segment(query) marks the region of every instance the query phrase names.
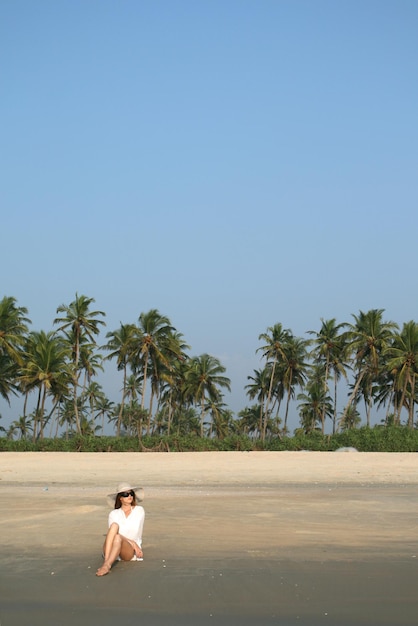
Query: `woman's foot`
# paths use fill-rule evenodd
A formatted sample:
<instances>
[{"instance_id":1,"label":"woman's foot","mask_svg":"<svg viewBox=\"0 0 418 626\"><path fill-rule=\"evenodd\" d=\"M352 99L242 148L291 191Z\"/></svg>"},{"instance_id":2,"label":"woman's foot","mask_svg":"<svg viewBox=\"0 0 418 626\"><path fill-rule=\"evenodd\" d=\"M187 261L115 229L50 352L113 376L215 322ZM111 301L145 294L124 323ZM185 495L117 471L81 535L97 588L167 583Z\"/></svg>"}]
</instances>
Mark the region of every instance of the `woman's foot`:
<instances>
[{"instance_id":1,"label":"woman's foot","mask_svg":"<svg viewBox=\"0 0 418 626\"><path fill-rule=\"evenodd\" d=\"M110 571L111 567L107 564L103 564L96 572L96 576L102 576L107 575Z\"/></svg>"}]
</instances>

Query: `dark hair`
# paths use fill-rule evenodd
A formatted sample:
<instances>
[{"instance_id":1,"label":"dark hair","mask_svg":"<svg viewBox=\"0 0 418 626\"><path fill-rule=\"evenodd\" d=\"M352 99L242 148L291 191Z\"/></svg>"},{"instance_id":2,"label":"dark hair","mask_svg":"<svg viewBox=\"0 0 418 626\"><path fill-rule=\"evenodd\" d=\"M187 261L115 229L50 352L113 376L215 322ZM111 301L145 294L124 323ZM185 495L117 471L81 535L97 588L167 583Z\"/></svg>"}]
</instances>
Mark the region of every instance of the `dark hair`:
<instances>
[{"instance_id":1,"label":"dark hair","mask_svg":"<svg viewBox=\"0 0 418 626\"><path fill-rule=\"evenodd\" d=\"M121 494L119 493L116 495L114 508L117 509L121 508ZM133 494L132 506L136 506L136 495L134 489L130 490Z\"/></svg>"}]
</instances>

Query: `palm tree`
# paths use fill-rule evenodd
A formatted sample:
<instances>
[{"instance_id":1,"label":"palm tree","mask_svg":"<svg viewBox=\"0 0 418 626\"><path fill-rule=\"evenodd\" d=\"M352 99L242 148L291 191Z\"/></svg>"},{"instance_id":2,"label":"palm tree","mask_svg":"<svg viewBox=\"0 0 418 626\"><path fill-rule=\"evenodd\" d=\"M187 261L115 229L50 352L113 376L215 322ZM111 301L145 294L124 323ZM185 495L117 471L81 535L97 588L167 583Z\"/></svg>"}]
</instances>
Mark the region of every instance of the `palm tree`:
<instances>
[{"instance_id":1,"label":"palm tree","mask_svg":"<svg viewBox=\"0 0 418 626\"><path fill-rule=\"evenodd\" d=\"M83 341L86 337L91 343L94 343L94 337L98 335L100 330L99 325L105 325L105 322L97 317L104 317L105 313L101 311L90 311L90 305L96 301L92 298L89 298L83 295L79 296L76 294L75 300L68 305L60 305L57 309L57 313L61 313L65 315L54 320L54 324L59 324L58 331L67 331L67 336L72 345L73 355L73 403L77 432L81 435L81 426L78 409L78 387L80 372L80 349Z\"/></svg>"},{"instance_id":2,"label":"palm tree","mask_svg":"<svg viewBox=\"0 0 418 626\"><path fill-rule=\"evenodd\" d=\"M343 431L350 430L357 428L361 422L361 418L359 412L355 403L352 403L344 412L341 417L338 423L339 429Z\"/></svg>"},{"instance_id":3,"label":"palm tree","mask_svg":"<svg viewBox=\"0 0 418 626\"><path fill-rule=\"evenodd\" d=\"M64 396L60 401L59 408L59 417L57 421L57 431L59 427L65 427L65 435L67 439L69 435L74 433L75 417L73 399ZM79 413L83 411L81 405L78 409Z\"/></svg>"},{"instance_id":4,"label":"palm tree","mask_svg":"<svg viewBox=\"0 0 418 626\"><path fill-rule=\"evenodd\" d=\"M139 317L136 338L136 344L132 361L134 372L141 371L143 380L142 391L141 408L144 409L147 386L150 371L154 384L150 394L150 403L148 417L147 434L149 434L151 425L152 402L156 389L156 384L158 384L159 376L162 366L171 368L170 359L185 359L178 337L176 330L171 324L169 318L160 314L157 309L152 309L147 313L142 313Z\"/></svg>"},{"instance_id":5,"label":"palm tree","mask_svg":"<svg viewBox=\"0 0 418 626\"><path fill-rule=\"evenodd\" d=\"M27 439L28 436L33 430L31 423L31 420L24 416L21 416L19 419L12 422L12 425L14 432L20 432L20 439Z\"/></svg>"},{"instance_id":6,"label":"palm tree","mask_svg":"<svg viewBox=\"0 0 418 626\"><path fill-rule=\"evenodd\" d=\"M15 298L4 296L0 302L0 394L10 405L10 395L16 393L16 378L18 371L18 367L22 362L22 356L21 351L28 330L28 326L31 322L26 316L28 312L25 307L18 307Z\"/></svg>"},{"instance_id":7,"label":"palm tree","mask_svg":"<svg viewBox=\"0 0 418 626\"><path fill-rule=\"evenodd\" d=\"M28 310L24 307L16 307L16 298L4 296L0 303L0 354L8 354L13 361L20 363L21 359L20 349L24 342L26 333L28 332L28 325L32 321L26 317Z\"/></svg>"},{"instance_id":8,"label":"palm tree","mask_svg":"<svg viewBox=\"0 0 418 626\"><path fill-rule=\"evenodd\" d=\"M144 424L146 425L148 421L148 412L146 409L142 409L139 403L135 399L127 406L125 406L125 411L124 415L125 417L124 426L129 434L137 436L140 441L142 439Z\"/></svg>"},{"instance_id":9,"label":"palm tree","mask_svg":"<svg viewBox=\"0 0 418 626\"><path fill-rule=\"evenodd\" d=\"M396 371L395 380L396 387L401 393L401 397L397 413L396 421L400 422L400 412L404 406L408 409L408 427L412 429L414 425L415 402L417 391L416 387L418 370L418 324L412 320L403 325L402 331L394 335L392 343L386 347L385 354L388 358L387 367L389 371Z\"/></svg>"},{"instance_id":10,"label":"palm tree","mask_svg":"<svg viewBox=\"0 0 418 626\"><path fill-rule=\"evenodd\" d=\"M114 331L108 332L106 336L108 340L107 344L102 348L111 352L105 359L110 360L116 358L117 366L118 371L123 371L122 399L119 408L119 412L117 421L116 432L117 436L119 436L126 395L127 395L127 387L128 369L132 362L135 351L137 334L137 327L133 324L121 324L120 328Z\"/></svg>"},{"instance_id":11,"label":"palm tree","mask_svg":"<svg viewBox=\"0 0 418 626\"><path fill-rule=\"evenodd\" d=\"M230 392L230 379L222 375L227 370L221 364L218 359L208 354L204 354L193 358L188 362L188 369L186 376L185 392L186 396L192 398L193 402L200 405L200 433L202 438L204 434L205 406L208 403L220 400L221 396L220 388L225 388Z\"/></svg>"},{"instance_id":12,"label":"palm tree","mask_svg":"<svg viewBox=\"0 0 418 626\"><path fill-rule=\"evenodd\" d=\"M95 418L95 413L97 410L97 406L101 399L105 397L102 386L98 382L92 381L89 385L84 391L81 397L83 402L84 398L88 401L90 409L90 418L93 422Z\"/></svg>"},{"instance_id":13,"label":"palm tree","mask_svg":"<svg viewBox=\"0 0 418 626\"><path fill-rule=\"evenodd\" d=\"M307 356L307 348L309 341L293 336L288 339L286 348L285 359L280 372L284 387L287 393L287 398L283 430L287 433L287 424L290 401L295 395L295 390L298 385L302 389L306 379L306 375L308 364L306 360Z\"/></svg>"},{"instance_id":14,"label":"palm tree","mask_svg":"<svg viewBox=\"0 0 418 626\"><path fill-rule=\"evenodd\" d=\"M161 355L152 360L152 368L149 377L151 381L151 392L149 408L149 418L153 413L153 399L157 398L157 412L159 411L162 394L167 383L171 385L174 381L178 381L179 366L187 361L186 350L190 347L184 343L182 334L176 331L168 332L166 339L161 344Z\"/></svg>"},{"instance_id":15,"label":"palm tree","mask_svg":"<svg viewBox=\"0 0 418 626\"><path fill-rule=\"evenodd\" d=\"M104 433L105 417L107 416L109 418L114 408L114 402L110 401L103 393L96 401L95 408L97 412L96 414L96 418L101 417L101 428L102 436Z\"/></svg>"},{"instance_id":16,"label":"palm tree","mask_svg":"<svg viewBox=\"0 0 418 626\"><path fill-rule=\"evenodd\" d=\"M15 423L11 423L9 427L6 432L7 439L12 440L17 432L18 432L18 428Z\"/></svg>"},{"instance_id":17,"label":"palm tree","mask_svg":"<svg viewBox=\"0 0 418 626\"><path fill-rule=\"evenodd\" d=\"M142 396L141 376L136 376L135 374L131 374L126 381L126 392L125 399L127 399L131 405L138 400L138 398Z\"/></svg>"},{"instance_id":18,"label":"palm tree","mask_svg":"<svg viewBox=\"0 0 418 626\"><path fill-rule=\"evenodd\" d=\"M136 415L138 411L136 410L141 407L138 403L138 399L142 393L142 377L131 374L126 381L126 395L125 397L128 402L128 404L124 406L125 415L132 417ZM145 419L144 418L144 414L147 413L145 409L141 409L141 420Z\"/></svg>"},{"instance_id":19,"label":"palm tree","mask_svg":"<svg viewBox=\"0 0 418 626\"><path fill-rule=\"evenodd\" d=\"M386 360L380 371L376 383L376 390L374 393L374 397L378 411L382 406L386 406L386 414L384 422L386 425L395 423L400 410L400 406L401 394L397 385L397 378L398 372L397 368L389 369L387 360ZM389 354L385 354L385 358L390 360Z\"/></svg>"},{"instance_id":20,"label":"palm tree","mask_svg":"<svg viewBox=\"0 0 418 626\"><path fill-rule=\"evenodd\" d=\"M306 386L306 392L299 393L297 397L300 403L298 406L302 420L302 424L306 433L316 429L319 423L321 426L321 431L324 436L325 432L325 418L332 416L333 410L331 397L327 393L323 386L322 381L318 380L311 380Z\"/></svg>"},{"instance_id":21,"label":"palm tree","mask_svg":"<svg viewBox=\"0 0 418 626\"><path fill-rule=\"evenodd\" d=\"M286 348L292 336L290 329L283 329L282 324L277 323L273 326L268 328L266 333L259 334L259 340L266 341L265 345L261 346L257 351L263 351L263 357L270 366L270 378L268 392L264 412L262 436L264 441L266 427L269 416L269 411L273 388L273 384L275 380L276 368L277 363L285 361L286 357Z\"/></svg>"},{"instance_id":22,"label":"palm tree","mask_svg":"<svg viewBox=\"0 0 418 626\"><path fill-rule=\"evenodd\" d=\"M175 329L171 326L169 318L161 315L157 309L153 309L146 313L141 313L138 320L139 324L137 330L135 354L135 363L136 367L141 368L143 377L143 386L141 404L142 409L145 405L145 397L148 378L148 368L156 360L163 357L161 352L161 348L167 337Z\"/></svg>"},{"instance_id":23,"label":"palm tree","mask_svg":"<svg viewBox=\"0 0 418 626\"><path fill-rule=\"evenodd\" d=\"M8 354L0 354L0 396L4 398L10 406L10 395L17 395L17 385L18 367L16 363L12 361Z\"/></svg>"},{"instance_id":24,"label":"palm tree","mask_svg":"<svg viewBox=\"0 0 418 626\"><path fill-rule=\"evenodd\" d=\"M262 414L262 407L257 404L247 407L246 407L238 413L239 420L238 423L238 427L239 431L248 436L261 437L262 433L260 430L260 408Z\"/></svg>"},{"instance_id":25,"label":"palm tree","mask_svg":"<svg viewBox=\"0 0 418 626\"><path fill-rule=\"evenodd\" d=\"M81 434L84 436L93 436L97 434L101 427L100 426L95 424L94 420L89 420L83 415L82 414L80 422L81 430Z\"/></svg>"},{"instance_id":26,"label":"palm tree","mask_svg":"<svg viewBox=\"0 0 418 626\"><path fill-rule=\"evenodd\" d=\"M201 430L200 421L195 408L190 406L181 410L177 409L173 412L172 421L172 429L176 432L177 436L191 434L198 436Z\"/></svg>"},{"instance_id":27,"label":"palm tree","mask_svg":"<svg viewBox=\"0 0 418 626\"><path fill-rule=\"evenodd\" d=\"M373 396L372 391L373 382L378 379L381 363L382 354L389 345L393 335L393 331L399 327L393 321L383 322L384 309L373 309L365 313L360 311L358 316L354 315L355 324L348 324L348 329L346 336L349 349L353 356L355 373L355 380L352 391L342 418L357 396L365 378L365 387L368 398L367 425L370 426L370 409Z\"/></svg>"},{"instance_id":28,"label":"palm tree","mask_svg":"<svg viewBox=\"0 0 418 626\"><path fill-rule=\"evenodd\" d=\"M54 333L37 332L33 331L29 335L24 350L24 358L19 377L20 388L26 392L33 390L38 390L38 398L34 413L35 419L33 434L34 441L38 435L42 438L45 422L45 404L48 396L55 399L54 406L61 395L67 391L70 378L68 367L68 348L61 337L57 337ZM39 433L37 431L37 422L41 425Z\"/></svg>"},{"instance_id":29,"label":"palm tree","mask_svg":"<svg viewBox=\"0 0 418 626\"><path fill-rule=\"evenodd\" d=\"M229 434L232 429L233 415L232 411L228 410L226 405L222 401L222 396L217 400L208 402L208 403L205 407L205 413L210 415L211 419L210 428L210 437L214 431L216 437L221 440L226 438L225 437Z\"/></svg>"},{"instance_id":30,"label":"palm tree","mask_svg":"<svg viewBox=\"0 0 418 626\"><path fill-rule=\"evenodd\" d=\"M347 379L346 369L348 366L345 362L345 347L344 336L340 333L347 323L336 324L336 319L334 318L327 320L321 319L321 328L319 332L311 331L307 332L316 336L314 340L316 347L313 351L313 355L315 362L324 364L325 368L324 375L324 389L327 394L329 390L328 382L332 374L334 379L333 420L333 426L332 430L334 435L336 430L337 414L337 384L342 375ZM320 422L324 423L325 415L323 415Z\"/></svg>"},{"instance_id":31,"label":"palm tree","mask_svg":"<svg viewBox=\"0 0 418 626\"><path fill-rule=\"evenodd\" d=\"M160 403L162 412L166 416L167 428L167 435L170 435L174 416L177 413L181 413L181 411L189 409L194 399L186 396L186 377L189 367L189 358L184 359L173 359L171 363L171 367L165 371L160 390Z\"/></svg>"},{"instance_id":32,"label":"palm tree","mask_svg":"<svg viewBox=\"0 0 418 626\"><path fill-rule=\"evenodd\" d=\"M82 341L80 348L80 358L79 362L80 366L80 370L84 372L84 378L82 386L82 393L84 393L88 385L92 384L92 378L98 375L98 371L103 371L103 367L102 363L103 359L102 355L96 352L96 345L86 341Z\"/></svg>"},{"instance_id":33,"label":"palm tree","mask_svg":"<svg viewBox=\"0 0 418 626\"><path fill-rule=\"evenodd\" d=\"M257 399L259 411L259 424L258 426L261 439L264 441L266 432L266 429L265 425L270 418L270 412L265 411L265 403L269 393L271 377L271 371L272 367L271 364L267 364L262 370L253 370L253 376L247 376L247 380L253 381L245 386L246 392L250 400Z\"/></svg>"}]
</instances>

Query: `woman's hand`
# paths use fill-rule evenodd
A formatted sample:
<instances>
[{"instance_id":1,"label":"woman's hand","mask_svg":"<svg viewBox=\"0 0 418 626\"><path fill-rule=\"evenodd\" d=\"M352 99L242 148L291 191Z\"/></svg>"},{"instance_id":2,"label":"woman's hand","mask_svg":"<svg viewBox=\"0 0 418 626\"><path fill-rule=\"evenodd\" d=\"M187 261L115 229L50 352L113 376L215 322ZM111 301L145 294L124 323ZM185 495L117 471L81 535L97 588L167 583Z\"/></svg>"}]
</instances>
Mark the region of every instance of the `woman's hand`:
<instances>
[{"instance_id":1,"label":"woman's hand","mask_svg":"<svg viewBox=\"0 0 418 626\"><path fill-rule=\"evenodd\" d=\"M134 544L133 549L135 550L135 554L138 559L143 559L141 558L145 555L144 554L138 544L134 542Z\"/></svg>"},{"instance_id":2,"label":"woman's hand","mask_svg":"<svg viewBox=\"0 0 418 626\"><path fill-rule=\"evenodd\" d=\"M141 548L135 543L137 542L132 542L132 546L134 550L135 554L137 558L141 558L143 557L143 553Z\"/></svg>"}]
</instances>

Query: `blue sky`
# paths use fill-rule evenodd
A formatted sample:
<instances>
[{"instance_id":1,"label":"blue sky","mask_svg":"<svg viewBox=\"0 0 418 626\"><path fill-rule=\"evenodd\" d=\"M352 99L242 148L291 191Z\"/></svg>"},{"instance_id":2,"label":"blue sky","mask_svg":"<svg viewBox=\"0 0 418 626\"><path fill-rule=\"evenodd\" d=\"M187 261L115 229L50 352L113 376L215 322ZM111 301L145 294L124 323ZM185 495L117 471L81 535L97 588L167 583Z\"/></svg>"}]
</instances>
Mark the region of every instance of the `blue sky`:
<instances>
[{"instance_id":1,"label":"blue sky","mask_svg":"<svg viewBox=\"0 0 418 626\"><path fill-rule=\"evenodd\" d=\"M141 312L157 307L191 344L191 355L207 352L221 359L232 382L232 394L225 399L235 412L249 403L244 390L249 375L260 366L258 335L278 321L298 335L320 327L320 317L348 321L361 310L384 307L387 318L400 323L417 318L418 80L418 2L406 0L281 0L121 0L7 0L0 5L1 114L1 295L11 295L28 308L33 329L51 330L57 306L73 301L76 292L95 298L95 307L106 312L107 331L136 320ZM118 395L119 383L111 373L105 385L109 396ZM8 407L1 403L0 411L5 418Z\"/></svg>"}]
</instances>

